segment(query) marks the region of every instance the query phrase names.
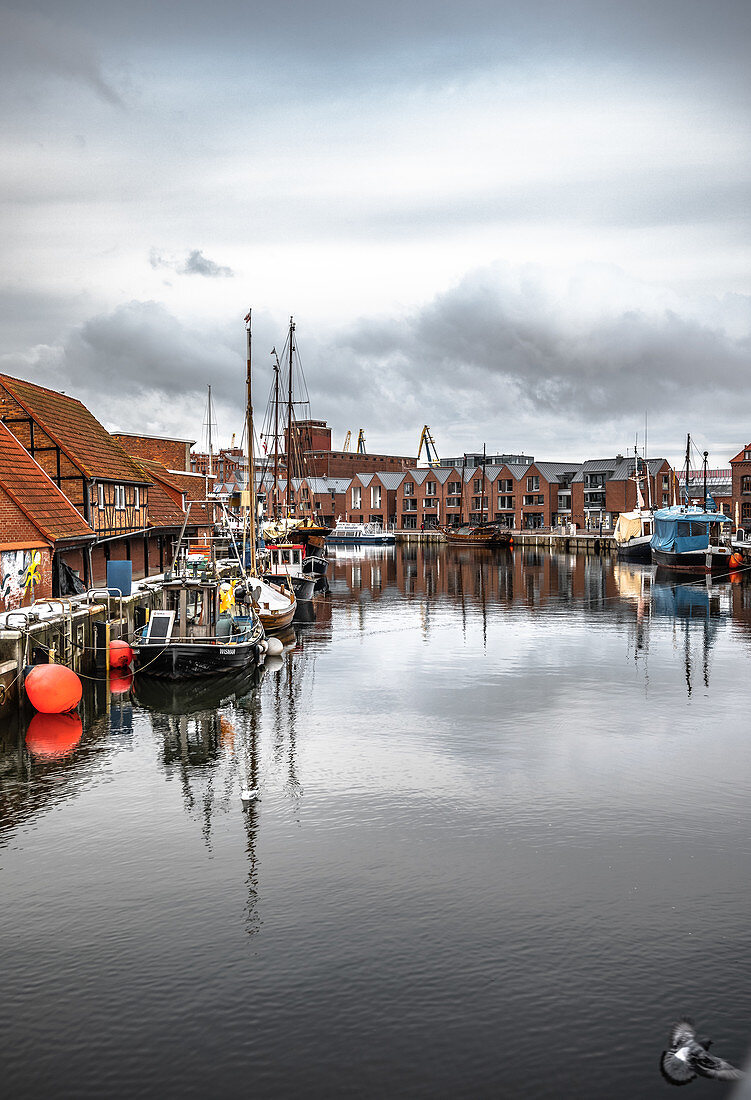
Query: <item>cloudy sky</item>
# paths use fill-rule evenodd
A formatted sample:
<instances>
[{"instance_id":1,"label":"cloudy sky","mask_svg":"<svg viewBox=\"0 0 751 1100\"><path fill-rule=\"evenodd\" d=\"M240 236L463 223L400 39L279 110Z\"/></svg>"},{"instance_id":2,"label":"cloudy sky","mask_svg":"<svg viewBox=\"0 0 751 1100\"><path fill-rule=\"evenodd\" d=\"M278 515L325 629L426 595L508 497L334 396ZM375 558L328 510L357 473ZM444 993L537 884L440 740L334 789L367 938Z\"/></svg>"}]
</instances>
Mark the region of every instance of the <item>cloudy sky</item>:
<instances>
[{"instance_id":1,"label":"cloudy sky","mask_svg":"<svg viewBox=\"0 0 751 1100\"><path fill-rule=\"evenodd\" d=\"M595 457L631 447L649 425L649 451L678 460L688 431L719 466L751 439L750 86L751 6L744 0L567 0L465 0L461 3L341 0L214 1L2 0L0 7L0 221L4 260L0 273L0 370L79 396L109 428L204 439L207 384L212 384L219 442L242 430L246 313L253 307L256 404L266 404L273 346L281 347L292 314L314 416L330 423L336 446L363 427L369 450L414 454L425 422L443 456L483 447L555 460Z\"/></svg>"}]
</instances>

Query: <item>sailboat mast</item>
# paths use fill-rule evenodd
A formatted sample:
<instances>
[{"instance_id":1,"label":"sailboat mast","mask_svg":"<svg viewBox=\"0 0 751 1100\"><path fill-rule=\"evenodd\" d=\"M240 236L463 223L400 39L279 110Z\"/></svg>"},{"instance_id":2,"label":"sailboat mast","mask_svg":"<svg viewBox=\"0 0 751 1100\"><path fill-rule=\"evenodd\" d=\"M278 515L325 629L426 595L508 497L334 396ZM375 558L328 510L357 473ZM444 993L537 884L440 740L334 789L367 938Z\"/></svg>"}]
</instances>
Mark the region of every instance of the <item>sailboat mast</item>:
<instances>
[{"instance_id":1,"label":"sailboat mast","mask_svg":"<svg viewBox=\"0 0 751 1100\"><path fill-rule=\"evenodd\" d=\"M208 450L209 462L208 469L209 477L213 479L213 459L212 436L212 413L211 390L211 385L208 385L208 406L207 411L208 433Z\"/></svg>"},{"instance_id":2,"label":"sailboat mast","mask_svg":"<svg viewBox=\"0 0 751 1100\"><path fill-rule=\"evenodd\" d=\"M255 577L257 572L256 563L256 511L253 442L253 421L251 375L251 353L252 341L251 322L252 310L245 316L247 352L246 367L246 422L248 465L248 487L250 507L250 570L251 576Z\"/></svg>"},{"instance_id":3,"label":"sailboat mast","mask_svg":"<svg viewBox=\"0 0 751 1100\"><path fill-rule=\"evenodd\" d=\"M288 383L288 415L287 438L287 490L288 516L290 509L290 502L294 507L294 501L292 481L294 471L293 462L293 366L295 324L290 316L289 333L289 359L288 366L289 370Z\"/></svg>"},{"instance_id":4,"label":"sailboat mast","mask_svg":"<svg viewBox=\"0 0 751 1100\"><path fill-rule=\"evenodd\" d=\"M703 505L705 512L707 509L707 473L708 455L708 451L703 451L703 492L704 500Z\"/></svg>"},{"instance_id":5,"label":"sailboat mast","mask_svg":"<svg viewBox=\"0 0 751 1100\"><path fill-rule=\"evenodd\" d=\"M279 521L279 361L274 348L275 363L274 368L274 497L273 514L275 521Z\"/></svg>"},{"instance_id":6,"label":"sailboat mast","mask_svg":"<svg viewBox=\"0 0 751 1100\"><path fill-rule=\"evenodd\" d=\"M689 488L688 490L689 482L690 460L690 434L687 434L686 456L685 463L684 503L687 505L689 501Z\"/></svg>"}]
</instances>

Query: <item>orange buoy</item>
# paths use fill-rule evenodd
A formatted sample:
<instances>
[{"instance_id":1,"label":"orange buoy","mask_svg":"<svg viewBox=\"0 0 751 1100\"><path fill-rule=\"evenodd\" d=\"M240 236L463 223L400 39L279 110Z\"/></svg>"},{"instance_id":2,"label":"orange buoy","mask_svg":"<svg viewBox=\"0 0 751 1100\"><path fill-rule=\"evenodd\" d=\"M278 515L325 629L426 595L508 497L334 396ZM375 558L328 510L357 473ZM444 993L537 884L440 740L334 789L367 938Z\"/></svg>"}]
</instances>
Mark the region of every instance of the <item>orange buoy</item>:
<instances>
[{"instance_id":1,"label":"orange buoy","mask_svg":"<svg viewBox=\"0 0 751 1100\"><path fill-rule=\"evenodd\" d=\"M115 668L124 668L130 665L133 659L133 652L131 646L126 642L117 638L109 643L109 657L110 667Z\"/></svg>"},{"instance_id":2,"label":"orange buoy","mask_svg":"<svg viewBox=\"0 0 751 1100\"><path fill-rule=\"evenodd\" d=\"M730 557L729 561L729 565L731 569L737 569L742 567L744 563L744 560L741 554L734 552Z\"/></svg>"},{"instance_id":3,"label":"orange buoy","mask_svg":"<svg viewBox=\"0 0 751 1100\"><path fill-rule=\"evenodd\" d=\"M65 666L56 664L34 665L26 676L24 683L27 696L36 710L46 714L57 714L69 711L78 705L82 696L82 683L77 674Z\"/></svg>"},{"instance_id":4,"label":"orange buoy","mask_svg":"<svg viewBox=\"0 0 751 1100\"><path fill-rule=\"evenodd\" d=\"M133 682L133 674L131 670L127 668L123 671L119 671L116 675L112 675L109 680L109 688L111 694L122 694L129 691Z\"/></svg>"},{"instance_id":5,"label":"orange buoy","mask_svg":"<svg viewBox=\"0 0 751 1100\"><path fill-rule=\"evenodd\" d=\"M34 756L45 759L59 758L68 755L80 742L82 735L82 722L80 716L76 713L61 714L57 713L37 713L31 718L26 735L26 746Z\"/></svg>"}]
</instances>

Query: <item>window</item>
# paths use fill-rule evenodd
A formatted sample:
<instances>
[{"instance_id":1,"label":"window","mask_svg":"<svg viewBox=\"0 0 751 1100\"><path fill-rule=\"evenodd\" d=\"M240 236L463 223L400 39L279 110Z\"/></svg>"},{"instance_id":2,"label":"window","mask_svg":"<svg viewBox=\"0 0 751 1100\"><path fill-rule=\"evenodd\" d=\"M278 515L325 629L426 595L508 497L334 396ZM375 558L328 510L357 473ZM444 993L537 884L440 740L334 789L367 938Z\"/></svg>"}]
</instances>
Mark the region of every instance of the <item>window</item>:
<instances>
[{"instance_id":1,"label":"window","mask_svg":"<svg viewBox=\"0 0 751 1100\"><path fill-rule=\"evenodd\" d=\"M436 499L432 497L428 497L423 499L423 508L427 509L431 509L436 507Z\"/></svg>"},{"instance_id":2,"label":"window","mask_svg":"<svg viewBox=\"0 0 751 1100\"><path fill-rule=\"evenodd\" d=\"M662 507L668 507L670 502L669 493L662 493Z\"/></svg>"},{"instance_id":3,"label":"window","mask_svg":"<svg viewBox=\"0 0 751 1100\"><path fill-rule=\"evenodd\" d=\"M482 488L482 479L474 479L473 484L473 491L478 494Z\"/></svg>"},{"instance_id":4,"label":"window","mask_svg":"<svg viewBox=\"0 0 751 1100\"><path fill-rule=\"evenodd\" d=\"M416 497L411 499L405 499L403 502L403 512L412 511L417 511L417 501Z\"/></svg>"},{"instance_id":5,"label":"window","mask_svg":"<svg viewBox=\"0 0 751 1100\"><path fill-rule=\"evenodd\" d=\"M373 486L371 489L371 507L376 508L381 508L381 486Z\"/></svg>"},{"instance_id":6,"label":"window","mask_svg":"<svg viewBox=\"0 0 751 1100\"><path fill-rule=\"evenodd\" d=\"M446 506L451 508L454 507L459 507L462 499L458 496L453 496L451 497L447 497Z\"/></svg>"},{"instance_id":7,"label":"window","mask_svg":"<svg viewBox=\"0 0 751 1100\"><path fill-rule=\"evenodd\" d=\"M740 492L745 494L747 493L751 493L751 476L745 475L741 477L740 484Z\"/></svg>"},{"instance_id":8,"label":"window","mask_svg":"<svg viewBox=\"0 0 751 1100\"><path fill-rule=\"evenodd\" d=\"M361 487L353 487L351 493L351 505L353 509L359 509L361 506L362 492Z\"/></svg>"},{"instance_id":9,"label":"window","mask_svg":"<svg viewBox=\"0 0 751 1100\"><path fill-rule=\"evenodd\" d=\"M302 486L301 490L301 494L303 499L309 499L309 490L307 486Z\"/></svg>"},{"instance_id":10,"label":"window","mask_svg":"<svg viewBox=\"0 0 751 1100\"><path fill-rule=\"evenodd\" d=\"M461 492L461 482L449 482L447 488L447 493L450 495L459 495Z\"/></svg>"},{"instance_id":11,"label":"window","mask_svg":"<svg viewBox=\"0 0 751 1100\"><path fill-rule=\"evenodd\" d=\"M510 494L514 492L513 479L499 479L497 483L497 491L500 493Z\"/></svg>"},{"instance_id":12,"label":"window","mask_svg":"<svg viewBox=\"0 0 751 1100\"><path fill-rule=\"evenodd\" d=\"M415 487L413 482L408 481L404 483L404 496L406 497L414 495L414 491Z\"/></svg>"},{"instance_id":13,"label":"window","mask_svg":"<svg viewBox=\"0 0 751 1100\"><path fill-rule=\"evenodd\" d=\"M134 487L134 505L137 510L140 506L140 491L139 487Z\"/></svg>"},{"instance_id":14,"label":"window","mask_svg":"<svg viewBox=\"0 0 751 1100\"><path fill-rule=\"evenodd\" d=\"M436 495L436 483L432 481L427 481L425 485L425 491L428 497L433 497Z\"/></svg>"},{"instance_id":15,"label":"window","mask_svg":"<svg viewBox=\"0 0 751 1100\"><path fill-rule=\"evenodd\" d=\"M97 504L99 509L104 509L105 505L104 492L104 485L100 483L97 486Z\"/></svg>"},{"instance_id":16,"label":"window","mask_svg":"<svg viewBox=\"0 0 751 1100\"><path fill-rule=\"evenodd\" d=\"M744 461L751 461L751 450L745 450L744 453Z\"/></svg>"},{"instance_id":17,"label":"window","mask_svg":"<svg viewBox=\"0 0 751 1100\"><path fill-rule=\"evenodd\" d=\"M523 498L523 502L524 506L532 506L536 505L537 501L537 497L534 495L525 495Z\"/></svg>"},{"instance_id":18,"label":"window","mask_svg":"<svg viewBox=\"0 0 751 1100\"><path fill-rule=\"evenodd\" d=\"M743 503L741 507L741 516L744 521L751 519L751 504L747 503Z\"/></svg>"},{"instance_id":19,"label":"window","mask_svg":"<svg viewBox=\"0 0 751 1100\"><path fill-rule=\"evenodd\" d=\"M534 492L539 490L539 476L528 476L526 480L527 484L527 492L529 493Z\"/></svg>"},{"instance_id":20,"label":"window","mask_svg":"<svg viewBox=\"0 0 751 1100\"><path fill-rule=\"evenodd\" d=\"M498 510L514 510L514 500L513 496L505 495L498 495Z\"/></svg>"},{"instance_id":21,"label":"window","mask_svg":"<svg viewBox=\"0 0 751 1100\"><path fill-rule=\"evenodd\" d=\"M125 485L116 485L114 488L114 502L116 510L124 510L126 506L125 493Z\"/></svg>"},{"instance_id":22,"label":"window","mask_svg":"<svg viewBox=\"0 0 751 1100\"><path fill-rule=\"evenodd\" d=\"M669 491L670 485L670 474L662 474L662 491Z\"/></svg>"},{"instance_id":23,"label":"window","mask_svg":"<svg viewBox=\"0 0 751 1100\"><path fill-rule=\"evenodd\" d=\"M487 509L488 505L488 497L484 496L480 497L478 496L472 498L472 507L474 511L478 511L482 508L483 510Z\"/></svg>"}]
</instances>

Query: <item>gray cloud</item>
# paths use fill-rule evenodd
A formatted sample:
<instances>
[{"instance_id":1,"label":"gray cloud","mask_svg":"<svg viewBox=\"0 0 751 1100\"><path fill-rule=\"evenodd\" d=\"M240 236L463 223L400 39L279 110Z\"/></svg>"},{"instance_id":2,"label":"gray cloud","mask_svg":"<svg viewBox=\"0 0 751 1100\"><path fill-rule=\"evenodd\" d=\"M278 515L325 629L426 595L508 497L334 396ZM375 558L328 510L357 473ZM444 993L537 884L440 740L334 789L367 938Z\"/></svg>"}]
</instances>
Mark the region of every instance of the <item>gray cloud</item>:
<instances>
[{"instance_id":1,"label":"gray cloud","mask_svg":"<svg viewBox=\"0 0 751 1100\"><path fill-rule=\"evenodd\" d=\"M201 250L192 250L183 261L166 257L155 249L151 249L149 260L152 269L166 268L185 275L199 275L209 278L234 278L234 273L230 267L219 265L204 256Z\"/></svg>"}]
</instances>

